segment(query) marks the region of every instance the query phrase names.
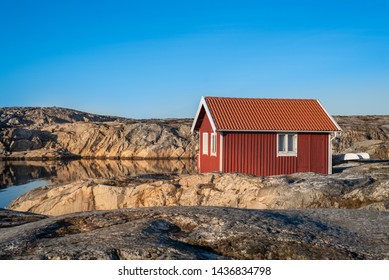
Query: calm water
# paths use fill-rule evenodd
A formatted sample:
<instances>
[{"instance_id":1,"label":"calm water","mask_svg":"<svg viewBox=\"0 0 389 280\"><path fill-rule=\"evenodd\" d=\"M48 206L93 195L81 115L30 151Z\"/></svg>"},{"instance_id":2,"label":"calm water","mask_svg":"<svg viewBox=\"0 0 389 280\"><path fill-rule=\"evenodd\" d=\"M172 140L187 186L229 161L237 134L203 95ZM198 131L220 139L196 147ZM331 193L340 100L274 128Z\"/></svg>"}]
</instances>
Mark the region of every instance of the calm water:
<instances>
[{"instance_id":1,"label":"calm water","mask_svg":"<svg viewBox=\"0 0 389 280\"><path fill-rule=\"evenodd\" d=\"M107 178L133 176L143 174L171 173L182 174L194 173L194 162L189 160L113 160L76 160L67 162L59 161L46 161L42 162L34 161L24 161L4 162L0 161L0 208L6 207L15 199L19 196L35 188L46 185L64 183L69 183L80 179L97 178Z\"/></svg>"},{"instance_id":2,"label":"calm water","mask_svg":"<svg viewBox=\"0 0 389 280\"><path fill-rule=\"evenodd\" d=\"M21 195L28 192L33 189L39 187L47 185L47 182L39 180L37 180L25 184L19 185L17 185L10 187L0 189L0 208L4 208L8 206L12 201Z\"/></svg>"}]
</instances>

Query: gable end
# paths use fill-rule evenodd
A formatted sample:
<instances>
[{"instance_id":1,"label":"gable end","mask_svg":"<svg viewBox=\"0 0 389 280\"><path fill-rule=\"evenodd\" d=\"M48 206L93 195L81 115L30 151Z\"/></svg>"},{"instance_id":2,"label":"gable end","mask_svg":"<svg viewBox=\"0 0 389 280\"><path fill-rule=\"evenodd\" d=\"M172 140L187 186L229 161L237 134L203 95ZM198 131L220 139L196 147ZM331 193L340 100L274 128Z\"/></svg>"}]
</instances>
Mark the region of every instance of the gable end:
<instances>
[{"instance_id":1,"label":"gable end","mask_svg":"<svg viewBox=\"0 0 389 280\"><path fill-rule=\"evenodd\" d=\"M192 125L191 130L192 134L195 130L199 130L200 127L205 114L207 114L213 130L213 132L216 132L217 129L213 118L211 113L208 107L204 97L202 97L200 103L195 117Z\"/></svg>"}]
</instances>

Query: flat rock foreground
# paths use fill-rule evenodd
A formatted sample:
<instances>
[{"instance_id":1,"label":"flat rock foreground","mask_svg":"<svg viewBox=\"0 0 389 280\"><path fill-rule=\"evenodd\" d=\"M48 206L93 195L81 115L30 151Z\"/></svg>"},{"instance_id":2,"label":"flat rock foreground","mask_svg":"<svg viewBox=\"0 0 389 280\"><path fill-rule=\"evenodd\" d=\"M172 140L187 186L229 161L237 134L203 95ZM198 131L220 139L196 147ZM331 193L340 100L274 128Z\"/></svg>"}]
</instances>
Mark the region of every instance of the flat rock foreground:
<instances>
[{"instance_id":1,"label":"flat rock foreground","mask_svg":"<svg viewBox=\"0 0 389 280\"><path fill-rule=\"evenodd\" d=\"M184 207L158 207L75 213L57 217L47 217L31 214L25 214L8 210L0 210L1 222L0 227L0 259L389 259L389 212L366 210L331 209L289 210L254 210L218 207Z\"/></svg>"}]
</instances>

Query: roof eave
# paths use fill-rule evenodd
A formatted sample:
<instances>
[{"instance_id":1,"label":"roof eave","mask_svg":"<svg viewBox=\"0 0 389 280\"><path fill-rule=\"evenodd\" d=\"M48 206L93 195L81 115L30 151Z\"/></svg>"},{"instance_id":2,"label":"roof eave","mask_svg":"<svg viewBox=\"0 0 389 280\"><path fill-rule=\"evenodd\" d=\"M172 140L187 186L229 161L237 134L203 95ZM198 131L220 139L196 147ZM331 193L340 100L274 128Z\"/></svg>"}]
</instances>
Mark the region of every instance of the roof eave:
<instances>
[{"instance_id":1,"label":"roof eave","mask_svg":"<svg viewBox=\"0 0 389 280\"><path fill-rule=\"evenodd\" d=\"M333 123L338 129L337 131L343 131L342 129L335 120L327 111L318 99L316 99L316 100L323 110L331 120ZM333 132L336 130L332 131Z\"/></svg>"}]
</instances>

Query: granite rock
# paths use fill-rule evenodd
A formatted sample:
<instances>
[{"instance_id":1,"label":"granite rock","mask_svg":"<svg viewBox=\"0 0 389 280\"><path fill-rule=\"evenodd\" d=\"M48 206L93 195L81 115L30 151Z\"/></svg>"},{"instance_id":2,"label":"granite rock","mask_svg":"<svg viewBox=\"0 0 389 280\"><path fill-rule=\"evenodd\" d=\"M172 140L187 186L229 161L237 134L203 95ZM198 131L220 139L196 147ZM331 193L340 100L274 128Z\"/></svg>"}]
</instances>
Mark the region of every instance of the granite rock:
<instances>
[{"instance_id":1,"label":"granite rock","mask_svg":"<svg viewBox=\"0 0 389 280\"><path fill-rule=\"evenodd\" d=\"M85 212L49 218L10 228L0 228L0 259L389 259L389 212L341 209L285 210L254 210L213 207L155 207L151 208Z\"/></svg>"},{"instance_id":2,"label":"granite rock","mask_svg":"<svg viewBox=\"0 0 389 280\"><path fill-rule=\"evenodd\" d=\"M161 119L139 120L96 115L69 109L52 107L47 108L35 107L13 107L9 108L0 108L0 118L2 129L0 133L0 157L4 159L28 159L32 160L68 158L133 158L137 159L184 158L193 158L198 149L197 138L197 133L193 134L190 131L192 120L188 119Z\"/></svg>"},{"instance_id":3,"label":"granite rock","mask_svg":"<svg viewBox=\"0 0 389 280\"><path fill-rule=\"evenodd\" d=\"M231 173L222 174L212 173L189 175L179 175L172 177L161 178L151 176L146 181L136 176L118 179L93 179L77 181L72 183L41 187L19 197L9 206L10 209L33 212L48 215L60 215L74 212L83 211L160 206L215 206L260 209L296 209L319 208L363 208L374 203L385 203L389 201L389 163L379 163L353 167L348 169L341 173L327 175L311 173L299 173L295 174L264 177L260 177Z\"/></svg>"},{"instance_id":4,"label":"granite rock","mask_svg":"<svg viewBox=\"0 0 389 280\"><path fill-rule=\"evenodd\" d=\"M340 138L334 141L334 153L351 153L368 152L372 159L379 160L389 160L389 116L381 115L377 116L336 116L334 117L343 130Z\"/></svg>"}]
</instances>

